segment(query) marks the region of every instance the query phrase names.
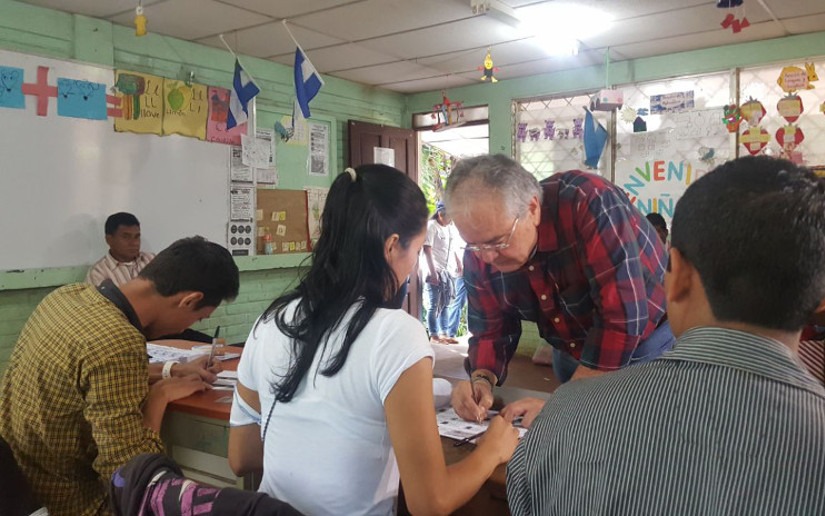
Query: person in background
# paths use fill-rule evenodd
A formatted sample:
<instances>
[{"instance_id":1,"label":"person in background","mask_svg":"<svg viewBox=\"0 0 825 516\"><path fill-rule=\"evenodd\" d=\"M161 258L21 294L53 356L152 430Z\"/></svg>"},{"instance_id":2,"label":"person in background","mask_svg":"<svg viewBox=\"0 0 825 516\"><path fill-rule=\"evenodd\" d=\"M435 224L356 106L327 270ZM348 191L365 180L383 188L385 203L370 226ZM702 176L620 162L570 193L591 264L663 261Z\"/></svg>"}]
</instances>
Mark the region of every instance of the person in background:
<instances>
[{"instance_id":1,"label":"person in background","mask_svg":"<svg viewBox=\"0 0 825 516\"><path fill-rule=\"evenodd\" d=\"M109 252L92 266L88 272L85 281L95 286L99 285L106 279L111 280L116 286L120 286L137 277L140 271L154 258L155 254L141 251L141 230L139 221L132 213L120 212L108 216L104 227L106 243L109 247Z\"/></svg>"},{"instance_id":2,"label":"person in background","mask_svg":"<svg viewBox=\"0 0 825 516\"><path fill-rule=\"evenodd\" d=\"M427 325L431 342L447 344L454 344L458 342L450 332L449 306L455 298L453 281L449 271L451 265L450 261L455 252L452 243L451 220L447 215L443 202L439 200L436 204L436 211L428 222L426 237L423 248L424 294L424 306L427 311Z\"/></svg>"},{"instance_id":3,"label":"person in background","mask_svg":"<svg viewBox=\"0 0 825 516\"><path fill-rule=\"evenodd\" d=\"M668 235L669 233L666 221L662 215L656 212L646 214L646 218L653 226L661 239L663 244L667 245Z\"/></svg>"},{"instance_id":4,"label":"person in background","mask_svg":"<svg viewBox=\"0 0 825 516\"><path fill-rule=\"evenodd\" d=\"M201 366L169 363L151 368L147 364L146 339L180 331L196 321L207 318L222 301L235 298L239 288L239 271L227 249L198 237L180 239L158 254L134 279L118 287L109 279L97 287L87 284L72 284L54 290L38 305L23 328L0 385L0 437L6 441L34 493L52 516L83 516L107 513L106 485L115 469L141 453L161 453L165 451L159 433L167 403L210 388L206 380L215 377Z\"/></svg>"},{"instance_id":5,"label":"person in background","mask_svg":"<svg viewBox=\"0 0 825 516\"><path fill-rule=\"evenodd\" d=\"M796 356L801 330L825 296L825 181L788 161L761 156L740 158L723 164L690 185L677 204L672 224L670 257L666 279L668 316L678 340L673 350L655 360L587 381L565 384L552 395L510 461L507 474L507 498L512 514L758 514L792 516L825 514L825 389L804 371Z\"/></svg>"},{"instance_id":6,"label":"person in background","mask_svg":"<svg viewBox=\"0 0 825 516\"><path fill-rule=\"evenodd\" d=\"M447 316L448 324L447 337L454 339L458 334L463 310L466 303L466 290L463 277L463 259L465 243L461 238L455 225L452 222L449 226L451 234L451 254L450 252L448 271L452 280L454 293L453 297L447 308Z\"/></svg>"},{"instance_id":7,"label":"person in background","mask_svg":"<svg viewBox=\"0 0 825 516\"><path fill-rule=\"evenodd\" d=\"M464 277L468 297L469 355L465 364L471 380L458 383L453 391L452 406L463 419L482 420L493 403L492 386L505 382L508 363L519 345L522 320L535 322L543 339L553 346L553 370L560 382L596 376L659 356L675 342L666 320L663 281L667 252L655 232L619 187L599 176L576 170L558 173L540 183L514 160L502 155L486 155L458 161L446 185L446 206L465 242ZM543 400L528 397L504 408L512 416L523 415L527 427L543 405Z\"/></svg>"},{"instance_id":8,"label":"person in background","mask_svg":"<svg viewBox=\"0 0 825 516\"><path fill-rule=\"evenodd\" d=\"M436 420L433 391L433 351L420 321L400 309L404 282L415 267L426 236L427 203L419 187L399 170L383 165L367 165L347 169L333 181L323 213L321 236L314 247L311 267L296 289L277 298L262 315L249 335L238 369L238 383L230 415L229 464L237 475L263 470L260 490L307 514L394 514L400 477L408 507L413 514L447 514L469 501L498 465L508 460L518 439L518 430L500 416L494 417L475 450L461 462L446 466Z\"/></svg>"}]
</instances>

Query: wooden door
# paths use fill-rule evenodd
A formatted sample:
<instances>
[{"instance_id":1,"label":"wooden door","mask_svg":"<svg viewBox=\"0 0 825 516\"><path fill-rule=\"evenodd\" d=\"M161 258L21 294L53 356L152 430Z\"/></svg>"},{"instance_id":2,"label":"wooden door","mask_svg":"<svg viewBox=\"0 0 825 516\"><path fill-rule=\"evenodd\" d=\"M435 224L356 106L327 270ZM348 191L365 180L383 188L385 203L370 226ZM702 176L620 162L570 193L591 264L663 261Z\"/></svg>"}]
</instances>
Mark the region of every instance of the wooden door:
<instances>
[{"instance_id":1,"label":"wooden door","mask_svg":"<svg viewBox=\"0 0 825 516\"><path fill-rule=\"evenodd\" d=\"M374 151L376 147L394 149L394 166L410 177L418 185L418 145L417 134L412 130L351 120L348 123L349 157L348 162L349 166L356 167L360 165L374 163ZM407 297L404 303L404 309L418 320L421 316L421 287L417 269L411 274Z\"/></svg>"}]
</instances>

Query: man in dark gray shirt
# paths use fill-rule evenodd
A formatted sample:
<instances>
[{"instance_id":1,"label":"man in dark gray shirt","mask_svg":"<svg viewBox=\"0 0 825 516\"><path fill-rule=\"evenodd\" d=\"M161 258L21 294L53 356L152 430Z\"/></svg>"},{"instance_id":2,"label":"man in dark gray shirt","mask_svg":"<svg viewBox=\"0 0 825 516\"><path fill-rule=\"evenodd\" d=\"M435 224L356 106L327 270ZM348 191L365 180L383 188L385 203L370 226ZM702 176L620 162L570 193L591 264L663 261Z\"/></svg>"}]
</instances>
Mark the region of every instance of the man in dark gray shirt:
<instances>
[{"instance_id":1,"label":"man in dark gray shirt","mask_svg":"<svg viewBox=\"0 0 825 516\"><path fill-rule=\"evenodd\" d=\"M800 331L825 296L825 181L785 160L747 156L722 165L690 186L677 205L672 226L670 259L665 279L668 316L677 341L672 351L653 361L596 378L570 382L550 398L509 462L507 478L508 501L513 514L661 514L674 515L740 514L825 515L825 390L803 369L796 355Z\"/></svg>"}]
</instances>

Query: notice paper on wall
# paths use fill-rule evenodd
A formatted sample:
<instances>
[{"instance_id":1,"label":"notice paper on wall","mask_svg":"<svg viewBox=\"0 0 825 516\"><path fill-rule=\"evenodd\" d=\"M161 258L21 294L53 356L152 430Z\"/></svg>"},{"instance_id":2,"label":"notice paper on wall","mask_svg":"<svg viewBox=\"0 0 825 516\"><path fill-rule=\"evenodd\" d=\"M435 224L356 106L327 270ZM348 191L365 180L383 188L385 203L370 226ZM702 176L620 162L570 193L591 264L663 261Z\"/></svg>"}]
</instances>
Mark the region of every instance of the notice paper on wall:
<instances>
[{"instance_id":1,"label":"notice paper on wall","mask_svg":"<svg viewBox=\"0 0 825 516\"><path fill-rule=\"evenodd\" d=\"M253 180L252 168L243 163L242 148L239 146L232 146L230 149L230 180L234 182L247 182L251 183Z\"/></svg>"},{"instance_id":2,"label":"notice paper on wall","mask_svg":"<svg viewBox=\"0 0 825 516\"><path fill-rule=\"evenodd\" d=\"M308 123L309 135L308 172L310 175L323 176L327 176L329 172L329 129L326 124L312 123Z\"/></svg>"},{"instance_id":3,"label":"notice paper on wall","mask_svg":"<svg viewBox=\"0 0 825 516\"><path fill-rule=\"evenodd\" d=\"M251 187L233 185L230 189L230 220L237 221L249 221L253 220L254 214L254 189Z\"/></svg>"}]
</instances>

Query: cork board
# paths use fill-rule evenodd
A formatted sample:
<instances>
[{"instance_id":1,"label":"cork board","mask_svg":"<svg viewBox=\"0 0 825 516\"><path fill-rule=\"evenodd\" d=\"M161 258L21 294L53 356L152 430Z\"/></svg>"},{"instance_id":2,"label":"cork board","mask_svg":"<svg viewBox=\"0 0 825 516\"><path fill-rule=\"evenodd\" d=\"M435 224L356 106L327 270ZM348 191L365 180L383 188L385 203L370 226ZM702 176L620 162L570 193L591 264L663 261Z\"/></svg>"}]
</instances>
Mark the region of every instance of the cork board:
<instances>
[{"instance_id":1,"label":"cork board","mask_svg":"<svg viewBox=\"0 0 825 516\"><path fill-rule=\"evenodd\" d=\"M268 231L272 238L272 254L305 253L311 250L309 235L308 224L307 193L303 190L257 189L257 198L256 222L257 228L257 254L264 254L264 236Z\"/></svg>"}]
</instances>

